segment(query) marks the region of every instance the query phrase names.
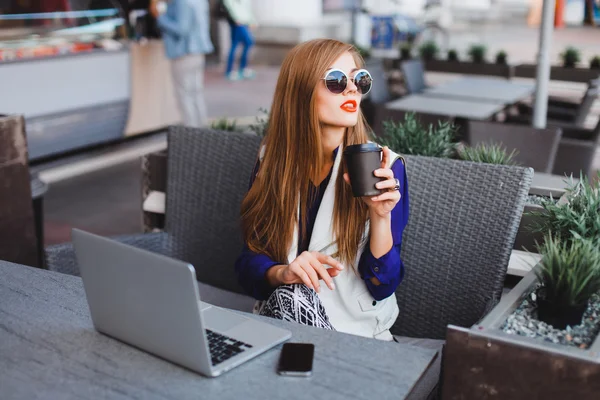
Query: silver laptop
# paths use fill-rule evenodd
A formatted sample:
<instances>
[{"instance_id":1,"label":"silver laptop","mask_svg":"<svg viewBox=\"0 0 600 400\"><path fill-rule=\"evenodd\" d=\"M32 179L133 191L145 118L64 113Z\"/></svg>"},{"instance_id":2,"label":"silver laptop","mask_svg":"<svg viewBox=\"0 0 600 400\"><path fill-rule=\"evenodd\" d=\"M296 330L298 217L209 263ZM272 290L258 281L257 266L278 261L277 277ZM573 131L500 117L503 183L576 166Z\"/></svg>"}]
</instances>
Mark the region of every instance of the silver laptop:
<instances>
[{"instance_id":1,"label":"silver laptop","mask_svg":"<svg viewBox=\"0 0 600 400\"><path fill-rule=\"evenodd\" d=\"M73 228L72 236L93 324L98 331L143 350L207 376L217 376L285 341L291 337L291 332L200 301L195 271L192 265L82 231Z\"/></svg>"}]
</instances>

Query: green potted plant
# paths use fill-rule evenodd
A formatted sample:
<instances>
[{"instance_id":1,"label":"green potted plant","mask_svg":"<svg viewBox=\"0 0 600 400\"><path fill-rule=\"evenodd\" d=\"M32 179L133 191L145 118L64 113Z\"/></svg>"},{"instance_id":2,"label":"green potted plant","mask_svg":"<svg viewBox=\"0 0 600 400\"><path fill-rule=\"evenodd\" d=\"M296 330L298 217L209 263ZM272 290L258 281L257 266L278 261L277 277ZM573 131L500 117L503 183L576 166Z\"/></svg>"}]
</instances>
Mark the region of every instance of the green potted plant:
<instances>
[{"instance_id":1,"label":"green potted plant","mask_svg":"<svg viewBox=\"0 0 600 400\"><path fill-rule=\"evenodd\" d=\"M563 66L567 68L574 68L581 60L581 54L579 50L569 45L561 55L561 57L563 62Z\"/></svg>"},{"instance_id":2,"label":"green potted plant","mask_svg":"<svg viewBox=\"0 0 600 400\"><path fill-rule=\"evenodd\" d=\"M538 248L542 258L539 268L534 270L541 286L537 289L535 298L538 312L538 319L551 325L557 329L564 329L568 326L575 326L581 324L583 314L588 306L588 301L592 295L600 291L600 251L598 238L586 239L579 239L572 241L561 241L547 234L544 243Z\"/></svg>"},{"instance_id":3,"label":"green potted plant","mask_svg":"<svg viewBox=\"0 0 600 400\"><path fill-rule=\"evenodd\" d=\"M600 70L600 56L595 56L590 59L590 69L593 69Z\"/></svg>"},{"instance_id":4,"label":"green potted plant","mask_svg":"<svg viewBox=\"0 0 600 400\"><path fill-rule=\"evenodd\" d=\"M412 47L410 43L405 43L400 46L400 59L403 60L408 60L412 58Z\"/></svg>"},{"instance_id":5,"label":"green potted plant","mask_svg":"<svg viewBox=\"0 0 600 400\"><path fill-rule=\"evenodd\" d=\"M224 117L217 120L216 120L211 123L211 128L215 130L224 131L233 131L231 132L239 131L239 127L237 126L237 122L235 119L229 120L228 118Z\"/></svg>"},{"instance_id":6,"label":"green potted plant","mask_svg":"<svg viewBox=\"0 0 600 400\"><path fill-rule=\"evenodd\" d=\"M514 160L516 153L515 149L509 154L505 148L498 144L492 144L488 145L483 143L474 147L466 146L458 153L460 159L467 161L486 163L490 164L511 165L518 165Z\"/></svg>"},{"instance_id":7,"label":"green potted plant","mask_svg":"<svg viewBox=\"0 0 600 400\"><path fill-rule=\"evenodd\" d=\"M448 51L447 56L447 60L450 61L454 62L459 61L458 54L458 52L454 49L452 49Z\"/></svg>"},{"instance_id":8,"label":"green potted plant","mask_svg":"<svg viewBox=\"0 0 600 400\"><path fill-rule=\"evenodd\" d=\"M486 54L487 50L487 47L483 45L473 45L469 48L468 53L469 57L470 57L472 62L477 63L484 63L485 61Z\"/></svg>"},{"instance_id":9,"label":"green potted plant","mask_svg":"<svg viewBox=\"0 0 600 400\"><path fill-rule=\"evenodd\" d=\"M507 53L504 51L499 51L496 55L495 60L496 64L505 65L507 65Z\"/></svg>"},{"instance_id":10,"label":"green potted plant","mask_svg":"<svg viewBox=\"0 0 600 400\"><path fill-rule=\"evenodd\" d=\"M256 117L256 123L251 125L248 127L250 131L255 133L258 136L264 137L267 133L269 117L269 111L263 108L259 108L260 115Z\"/></svg>"},{"instance_id":11,"label":"green potted plant","mask_svg":"<svg viewBox=\"0 0 600 400\"><path fill-rule=\"evenodd\" d=\"M437 126L432 125L424 126L414 113L406 113L403 121L396 122L392 121L383 121L383 134L374 138L380 144L386 146L398 153L408 155L417 155L434 157L449 158L454 156L456 149L456 145L454 139L456 131L456 127L450 122L446 121L440 121Z\"/></svg>"},{"instance_id":12,"label":"green potted plant","mask_svg":"<svg viewBox=\"0 0 600 400\"><path fill-rule=\"evenodd\" d=\"M436 59L439 52L439 48L435 42L433 41L426 41L419 49L420 57L425 60L432 60Z\"/></svg>"},{"instance_id":13,"label":"green potted plant","mask_svg":"<svg viewBox=\"0 0 600 400\"><path fill-rule=\"evenodd\" d=\"M562 242L570 243L577 239L588 238L600 238L600 190L592 186L588 178L581 176L577 183L571 183L568 188L565 197L566 201L555 202L550 200L542 202L543 212L532 212L537 222L532 227L533 232L539 232L543 234L550 232L558 239ZM600 173L598 173L598 179L600 179Z\"/></svg>"}]
</instances>

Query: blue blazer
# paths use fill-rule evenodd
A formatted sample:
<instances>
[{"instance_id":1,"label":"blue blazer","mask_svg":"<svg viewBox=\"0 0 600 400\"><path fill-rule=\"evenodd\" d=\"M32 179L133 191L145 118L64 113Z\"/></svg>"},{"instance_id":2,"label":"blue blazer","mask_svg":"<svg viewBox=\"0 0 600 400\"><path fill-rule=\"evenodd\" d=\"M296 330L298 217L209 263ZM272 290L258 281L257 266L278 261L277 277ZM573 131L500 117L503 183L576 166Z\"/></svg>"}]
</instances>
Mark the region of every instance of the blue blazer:
<instances>
[{"instance_id":1,"label":"blue blazer","mask_svg":"<svg viewBox=\"0 0 600 400\"><path fill-rule=\"evenodd\" d=\"M211 41L209 28L210 26L209 5L208 0L171 0L168 4L166 12L162 15L158 17L157 22L162 32L167 58L174 59L191 54L201 54L210 53L215 50Z\"/></svg>"}]
</instances>

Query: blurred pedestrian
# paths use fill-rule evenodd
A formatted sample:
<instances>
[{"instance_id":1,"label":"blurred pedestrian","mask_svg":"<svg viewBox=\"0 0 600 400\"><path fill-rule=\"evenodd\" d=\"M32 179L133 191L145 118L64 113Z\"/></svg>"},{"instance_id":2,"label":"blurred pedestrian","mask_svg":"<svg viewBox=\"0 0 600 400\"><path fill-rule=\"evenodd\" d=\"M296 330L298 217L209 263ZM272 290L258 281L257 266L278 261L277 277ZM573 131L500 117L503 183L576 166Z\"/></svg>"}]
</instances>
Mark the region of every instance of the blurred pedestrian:
<instances>
[{"instance_id":1,"label":"blurred pedestrian","mask_svg":"<svg viewBox=\"0 0 600 400\"><path fill-rule=\"evenodd\" d=\"M208 125L208 115L204 95L204 82L205 54L213 52L214 48L211 41L209 29L210 22L208 0L170 0L166 3L162 1L152 0L150 6L150 12L156 17L158 25L162 33L167 56L171 61L172 76L176 94L183 121L186 126L199 127Z\"/></svg>"},{"instance_id":2,"label":"blurred pedestrian","mask_svg":"<svg viewBox=\"0 0 600 400\"><path fill-rule=\"evenodd\" d=\"M255 19L253 15L251 4L251 0L221 0L228 14L228 21L230 26L231 38L231 46L228 58L226 70L226 77L231 80L246 79L250 79L254 77L256 73L247 67L248 61L248 53L254 42L250 28L255 26ZM233 67L236 49L241 42L243 48L239 63L239 70L234 72Z\"/></svg>"}]
</instances>

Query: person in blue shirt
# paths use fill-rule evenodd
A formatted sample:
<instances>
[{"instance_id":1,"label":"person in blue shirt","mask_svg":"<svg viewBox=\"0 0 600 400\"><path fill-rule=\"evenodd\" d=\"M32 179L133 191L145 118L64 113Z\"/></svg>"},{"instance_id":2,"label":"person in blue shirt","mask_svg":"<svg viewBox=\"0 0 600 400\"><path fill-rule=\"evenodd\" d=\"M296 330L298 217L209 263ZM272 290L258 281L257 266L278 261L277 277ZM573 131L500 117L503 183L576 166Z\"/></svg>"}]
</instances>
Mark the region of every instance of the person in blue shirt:
<instances>
[{"instance_id":1,"label":"person in blue shirt","mask_svg":"<svg viewBox=\"0 0 600 400\"><path fill-rule=\"evenodd\" d=\"M208 125L208 115L204 95L204 78L205 54L215 51L209 33L210 23L208 0L170 0L164 8L165 3L153 0L150 6L151 13L156 17L158 26L161 31L167 56L171 61L171 66L174 88L182 118L183 124L187 126L200 127Z\"/></svg>"},{"instance_id":2,"label":"person in blue shirt","mask_svg":"<svg viewBox=\"0 0 600 400\"><path fill-rule=\"evenodd\" d=\"M368 128L360 111L360 102L373 83L370 74L362 68L362 60L353 46L332 39L317 39L300 44L290 51L283 62L277 83L267 131L250 186L241 208L242 230L246 245L235 265L239 280L244 289L258 300L254 312L273 317L383 340L394 340L389 331L399 312L394 294L404 275L404 267L400 256L403 231L408 221L409 211L408 184L404 160L384 147L381 166L373 173L382 179L376 186L383 192L375 197L353 198L343 154L345 146L369 142Z\"/></svg>"}]
</instances>

